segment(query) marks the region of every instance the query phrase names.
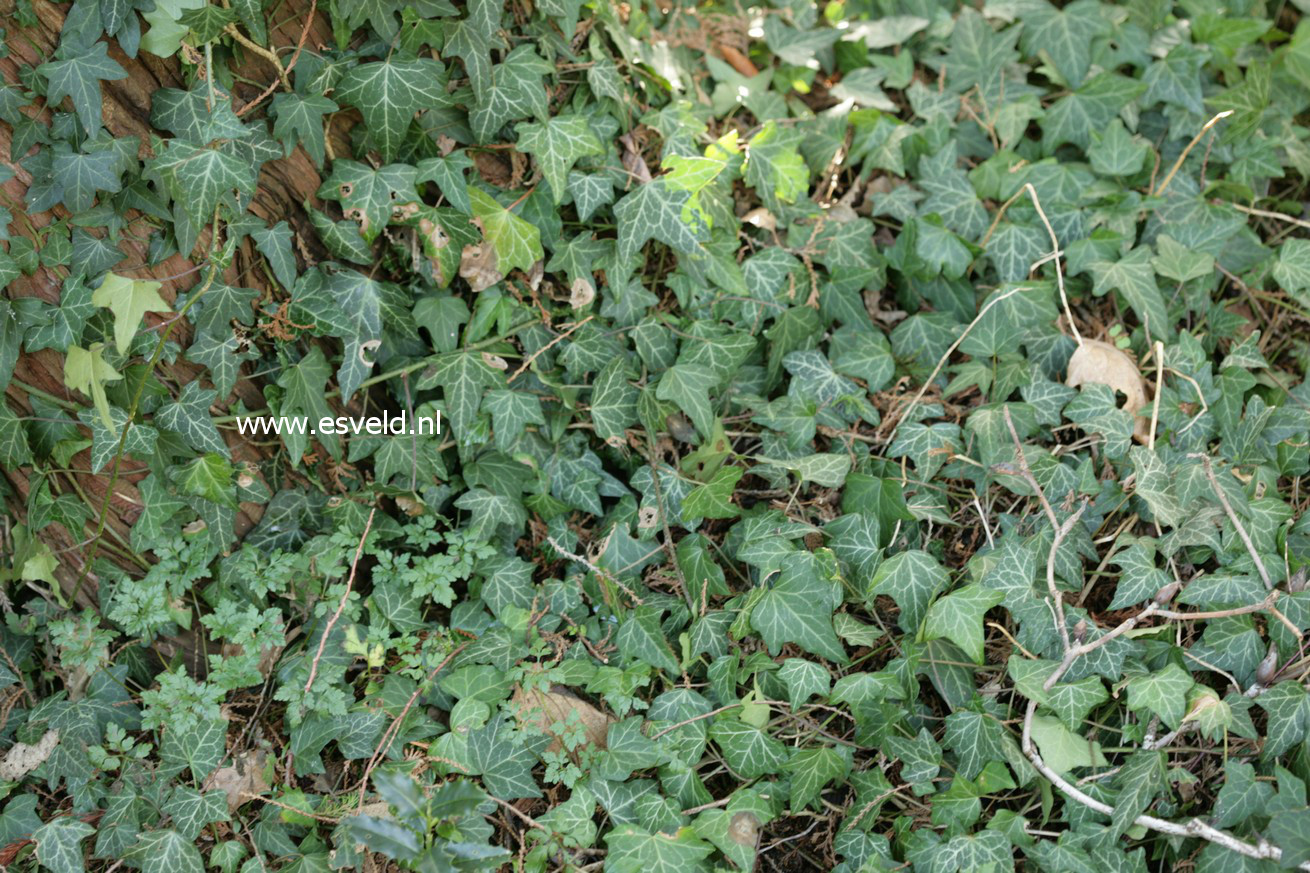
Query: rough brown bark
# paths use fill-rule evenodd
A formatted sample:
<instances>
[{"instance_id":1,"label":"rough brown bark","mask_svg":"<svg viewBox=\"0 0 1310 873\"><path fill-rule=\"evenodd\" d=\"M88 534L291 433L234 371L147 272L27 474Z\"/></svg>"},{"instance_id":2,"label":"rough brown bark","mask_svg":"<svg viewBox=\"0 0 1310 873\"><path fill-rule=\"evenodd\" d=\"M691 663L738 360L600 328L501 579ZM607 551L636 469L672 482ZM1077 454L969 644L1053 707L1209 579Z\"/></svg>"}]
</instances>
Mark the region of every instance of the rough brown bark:
<instances>
[{"instance_id":1,"label":"rough brown bark","mask_svg":"<svg viewBox=\"0 0 1310 873\"><path fill-rule=\"evenodd\" d=\"M162 59L144 54L130 60L112 40L109 55L129 73L126 79L102 83L104 127L115 137L135 136L141 144L140 158L150 158L150 107L153 93L160 88L188 88L187 75L179 58ZM298 149L287 158L264 164L250 211L269 222L285 219L305 241L313 238L301 204L312 198L321 180L307 154ZM60 558L59 578L66 591L80 572L109 484L107 469L98 476L83 472L56 476L52 484L61 493L82 494L95 515L85 531L69 531L54 523L39 534ZM68 5L35 0L36 27L8 30L8 57L0 60L0 74L7 83L18 83L18 70L46 61L57 45ZM51 395L85 405L88 401L63 386L63 354L53 349L21 355L6 395L9 406L21 415L32 413L27 393L19 382ZM139 267L146 262L146 243L125 237L119 247L128 257L115 271L164 282L160 293L170 302L200 281L202 272L192 269L202 262L177 255L152 268ZM11 129L0 122L0 158L15 176L0 188L15 217L14 232L25 236L67 216L59 206L47 213L25 213L22 204L30 178L19 163L23 155L10 155ZM141 496L136 484L146 475L145 465L125 458L110 501L105 534L107 544L126 543L132 524L141 512ZM35 275L18 279L5 292L10 299L34 297L57 304L64 271L42 268ZM309 0L288 0L281 8L269 40L272 46L294 46L299 39L311 6ZM248 243L221 278L224 282L273 293ZM8 506L10 516L22 523L28 496L33 486L31 468L0 470L15 494ZM158 375L165 383L176 387L195 378L200 369L181 359L172 364L160 364ZM268 62L250 54L237 69L243 77L255 82L273 82L277 73ZM325 17L317 15L310 26L306 45L310 50L332 38ZM235 462L260 460L261 450L228 434ZM258 387L243 379L235 390L251 409L264 406ZM240 534L256 522L261 508L244 504L236 525ZM262 89L242 84L234 95L239 108ZM78 598L90 604L96 600L94 576L89 577ZM179 322L171 336L185 347L190 339L190 326ZM76 470L89 470L89 452L83 451L69 465ZM154 327L170 316L148 313L145 327ZM204 252L209 238L203 233L195 251ZM263 112L262 105L248 117L257 119ZM37 101L40 113L50 112Z\"/></svg>"}]
</instances>

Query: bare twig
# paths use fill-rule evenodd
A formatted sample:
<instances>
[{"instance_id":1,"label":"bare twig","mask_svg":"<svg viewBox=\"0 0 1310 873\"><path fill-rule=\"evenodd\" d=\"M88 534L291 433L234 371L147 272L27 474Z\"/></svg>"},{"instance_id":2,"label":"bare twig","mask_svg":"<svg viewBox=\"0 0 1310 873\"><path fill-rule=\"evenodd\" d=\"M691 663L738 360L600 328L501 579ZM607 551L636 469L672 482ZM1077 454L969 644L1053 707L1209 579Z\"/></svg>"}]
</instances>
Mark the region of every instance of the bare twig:
<instances>
[{"instance_id":1,"label":"bare twig","mask_svg":"<svg viewBox=\"0 0 1310 873\"><path fill-rule=\"evenodd\" d=\"M1253 845L1195 818L1185 823L1179 823L1143 814L1134 818L1134 824L1161 833L1182 838L1195 837L1214 843L1244 856L1260 860L1279 861L1282 857L1282 850L1261 838ZM1071 783L1045 763L1032 740L1031 729L1038 702L1030 700L1023 723L1022 746L1025 755L1037 770L1067 797L1103 815L1114 816L1114 807L1095 799ZM1310 871L1310 861L1299 865L1297 869Z\"/></svg>"},{"instance_id":2,"label":"bare twig","mask_svg":"<svg viewBox=\"0 0 1310 873\"><path fill-rule=\"evenodd\" d=\"M1152 192L1153 196L1159 196L1163 194L1182 165L1190 152L1199 142L1204 135L1219 121L1233 114L1233 110L1226 110L1217 114L1209 120L1193 138L1183 150L1158 188Z\"/></svg>"},{"instance_id":3,"label":"bare twig","mask_svg":"<svg viewBox=\"0 0 1310 873\"><path fill-rule=\"evenodd\" d=\"M449 664L466 648L471 645L471 641L462 644L450 652L427 676L423 683L418 684L400 712L388 727L366 767L359 785L359 804L363 805L369 779L373 770L389 750L405 718L421 694L425 692L437 674Z\"/></svg>"},{"instance_id":4,"label":"bare twig","mask_svg":"<svg viewBox=\"0 0 1310 873\"><path fill-rule=\"evenodd\" d=\"M1240 212L1254 216L1263 217L1286 222L1299 227L1310 229L1310 221L1303 220L1280 212L1245 206L1226 201L1214 201L1233 208Z\"/></svg>"},{"instance_id":5,"label":"bare twig","mask_svg":"<svg viewBox=\"0 0 1310 873\"><path fill-rule=\"evenodd\" d=\"M1159 416L1159 409L1162 391L1164 371L1164 356L1165 352L1163 343L1157 340L1154 348L1156 360L1156 378L1152 408L1152 414L1148 442L1148 448L1153 451L1155 442Z\"/></svg>"},{"instance_id":6,"label":"bare twig","mask_svg":"<svg viewBox=\"0 0 1310 873\"><path fill-rule=\"evenodd\" d=\"M1210 457L1202 453L1194 453L1187 456L1191 458L1199 458L1202 462L1205 473L1226 514L1234 526L1254 562L1266 589L1272 589L1274 584L1248 533L1237 516L1215 475Z\"/></svg>"},{"instance_id":7,"label":"bare twig","mask_svg":"<svg viewBox=\"0 0 1310 873\"><path fill-rule=\"evenodd\" d=\"M265 90L236 113L239 117L246 115L273 93L281 82L289 82L289 75L296 65L305 45L316 14L317 6L317 0L311 0L311 5L306 16L296 48L285 69L280 71L281 77L269 84Z\"/></svg>"},{"instance_id":8,"label":"bare twig","mask_svg":"<svg viewBox=\"0 0 1310 873\"><path fill-rule=\"evenodd\" d=\"M1067 295L1061 261L1061 251L1058 239L1052 226L1040 203L1035 187L1030 183L1026 183L1024 187L1028 193L1052 243L1053 248L1049 257L1054 261L1056 271L1057 285L1063 308L1071 330L1078 345L1083 346L1083 340L1074 321Z\"/></svg>"},{"instance_id":9,"label":"bare twig","mask_svg":"<svg viewBox=\"0 0 1310 873\"><path fill-rule=\"evenodd\" d=\"M501 806L512 813L531 828L542 830L549 833L551 831L535 819L515 807L507 801L493 795L487 795L494 801Z\"/></svg>"},{"instance_id":10,"label":"bare twig","mask_svg":"<svg viewBox=\"0 0 1310 873\"><path fill-rule=\"evenodd\" d=\"M1053 529L1058 529L1060 525L1057 515L1027 463L1021 441L1017 433L1008 404L1003 404L1003 415L1014 444L1020 474L1036 494Z\"/></svg>"},{"instance_id":11,"label":"bare twig","mask_svg":"<svg viewBox=\"0 0 1310 873\"><path fill-rule=\"evenodd\" d=\"M892 440L901 423L906 420L922 399L928 388L934 381L947 361L971 331L991 308L1016 293L1030 289L1022 286L1018 286L990 300L940 358L931 374L921 387L911 402L900 416L888 437L888 443Z\"/></svg>"},{"instance_id":12,"label":"bare twig","mask_svg":"<svg viewBox=\"0 0 1310 873\"><path fill-rule=\"evenodd\" d=\"M636 605L644 605L643 599L627 585L583 555L571 553L552 537L547 536L546 540L560 556L582 564L598 576L616 585L630 597Z\"/></svg>"},{"instance_id":13,"label":"bare twig","mask_svg":"<svg viewBox=\"0 0 1310 873\"><path fill-rule=\"evenodd\" d=\"M549 342L531 354L523 363L507 380L507 384L514 381L520 375L542 354L552 347L566 338L581 327L589 322L594 318L594 313L574 324L565 331L555 337Z\"/></svg>"},{"instance_id":14,"label":"bare twig","mask_svg":"<svg viewBox=\"0 0 1310 873\"><path fill-rule=\"evenodd\" d=\"M235 23L231 23L225 28L225 32L241 45L271 63L277 71L280 80L284 88L288 90L292 89L287 73L276 53L255 43L240 32Z\"/></svg>"},{"instance_id":15,"label":"bare twig","mask_svg":"<svg viewBox=\"0 0 1310 873\"><path fill-rule=\"evenodd\" d=\"M347 584L335 611L329 620L323 632L316 652L311 664L308 678L304 688L304 694L309 693L315 680L321 659L323 655L331 632L346 607L354 582L358 563L374 518L376 506L370 512L352 562Z\"/></svg>"}]
</instances>

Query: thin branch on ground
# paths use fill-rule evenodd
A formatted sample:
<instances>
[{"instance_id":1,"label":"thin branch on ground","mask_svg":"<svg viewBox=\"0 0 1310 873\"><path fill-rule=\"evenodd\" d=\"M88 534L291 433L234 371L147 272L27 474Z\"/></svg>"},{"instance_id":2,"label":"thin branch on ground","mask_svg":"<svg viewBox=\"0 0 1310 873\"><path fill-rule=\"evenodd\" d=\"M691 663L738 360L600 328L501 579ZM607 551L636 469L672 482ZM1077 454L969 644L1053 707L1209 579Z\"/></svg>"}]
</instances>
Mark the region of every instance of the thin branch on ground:
<instances>
[{"instance_id":1,"label":"thin branch on ground","mask_svg":"<svg viewBox=\"0 0 1310 873\"><path fill-rule=\"evenodd\" d=\"M344 611L353 588L358 564L376 512L376 506L370 512L353 559L346 586L335 611L328 621L320 639L318 647L311 664L307 681L304 687L304 694L310 693L314 682L331 632Z\"/></svg>"},{"instance_id":2,"label":"thin branch on ground","mask_svg":"<svg viewBox=\"0 0 1310 873\"><path fill-rule=\"evenodd\" d=\"M1199 458L1202 462L1205 473L1215 494L1229 519L1232 523L1253 560L1266 589L1272 589L1274 584L1270 575L1256 549L1248 533L1237 516L1222 488L1214 472L1210 457L1202 453L1188 454L1188 458Z\"/></svg>"}]
</instances>

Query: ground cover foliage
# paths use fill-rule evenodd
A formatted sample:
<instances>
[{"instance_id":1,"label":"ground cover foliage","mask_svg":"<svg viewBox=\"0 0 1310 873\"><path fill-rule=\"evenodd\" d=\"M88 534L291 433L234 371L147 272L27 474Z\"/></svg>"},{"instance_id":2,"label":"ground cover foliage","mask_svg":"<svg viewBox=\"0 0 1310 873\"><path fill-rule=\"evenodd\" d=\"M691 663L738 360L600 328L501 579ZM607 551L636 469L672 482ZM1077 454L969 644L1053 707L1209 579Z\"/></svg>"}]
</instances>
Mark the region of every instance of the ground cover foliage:
<instances>
[{"instance_id":1,"label":"ground cover foliage","mask_svg":"<svg viewBox=\"0 0 1310 873\"><path fill-rule=\"evenodd\" d=\"M738 5L499 0L277 4L251 0L20 0L5 19L13 75L0 89L0 119L9 134L0 269L0 465L6 473L0 680L0 862L15 870L565 870L1263 871L1310 866L1306 587L1310 258L1302 202L1309 163L1310 35L1297 3L997 0L980 7L922 0ZM444 415L441 435L241 436L237 416L361 414ZM148 137L128 138L101 100L164 63L185 79L151 94ZM290 159L322 184L280 212L258 199ZM62 360L62 386L30 385L23 361ZM50 52L24 35L55 8L63 16Z\"/></svg>"}]
</instances>

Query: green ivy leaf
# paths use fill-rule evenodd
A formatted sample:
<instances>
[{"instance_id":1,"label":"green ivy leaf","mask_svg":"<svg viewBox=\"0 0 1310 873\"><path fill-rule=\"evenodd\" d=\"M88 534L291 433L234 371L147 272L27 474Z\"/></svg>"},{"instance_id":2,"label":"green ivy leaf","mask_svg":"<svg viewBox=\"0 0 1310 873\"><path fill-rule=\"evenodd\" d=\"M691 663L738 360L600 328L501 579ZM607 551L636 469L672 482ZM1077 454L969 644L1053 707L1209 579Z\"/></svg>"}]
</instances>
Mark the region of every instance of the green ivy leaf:
<instances>
[{"instance_id":1,"label":"green ivy leaf","mask_svg":"<svg viewBox=\"0 0 1310 873\"><path fill-rule=\"evenodd\" d=\"M933 603L929 608L925 617L923 639L948 638L977 664L983 663L983 617L987 610L1001 602L1003 594L975 584L967 586Z\"/></svg>"},{"instance_id":2,"label":"green ivy leaf","mask_svg":"<svg viewBox=\"0 0 1310 873\"><path fill-rule=\"evenodd\" d=\"M569 172L579 158L604 154L604 148L583 115L559 115L540 123L521 123L516 126L519 149L535 157L550 188L556 204L560 203L569 191L567 181Z\"/></svg>"},{"instance_id":3,"label":"green ivy leaf","mask_svg":"<svg viewBox=\"0 0 1310 873\"><path fill-rule=\"evenodd\" d=\"M99 133L102 119L100 81L115 81L127 78L127 72L116 62L109 57L106 43L97 41L84 49L77 49L64 42L56 54L57 60L49 61L37 67L35 71L47 79L47 99L51 105L56 105L66 97L70 97L75 111L85 131L93 137Z\"/></svg>"},{"instance_id":4,"label":"green ivy leaf","mask_svg":"<svg viewBox=\"0 0 1310 873\"><path fill-rule=\"evenodd\" d=\"M752 626L760 633L771 653L777 654L783 643L794 642L805 650L838 663L844 663L848 660L845 651L833 630L832 613L841 601L831 582L823 577L814 556L808 553L796 553L783 558L778 578L759 597L750 615Z\"/></svg>"},{"instance_id":5,"label":"green ivy leaf","mask_svg":"<svg viewBox=\"0 0 1310 873\"><path fill-rule=\"evenodd\" d=\"M454 97L447 92L447 71L443 64L429 58L410 60L392 59L362 64L349 68L339 81L334 97L343 104L355 107L361 112L370 141L375 144L385 161L392 161L398 154L417 111L454 105Z\"/></svg>"},{"instance_id":6,"label":"green ivy leaf","mask_svg":"<svg viewBox=\"0 0 1310 873\"><path fill-rule=\"evenodd\" d=\"M158 282L129 279L109 272L92 296L92 304L110 309L114 316L114 328L115 344L119 354L126 354L146 312L171 312L172 308L157 294L162 285Z\"/></svg>"}]
</instances>

